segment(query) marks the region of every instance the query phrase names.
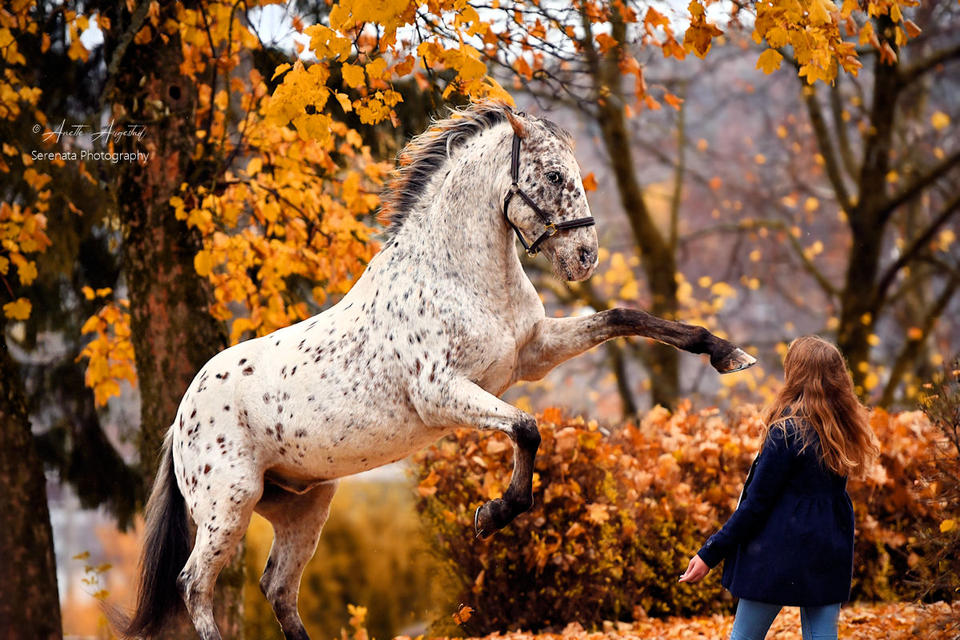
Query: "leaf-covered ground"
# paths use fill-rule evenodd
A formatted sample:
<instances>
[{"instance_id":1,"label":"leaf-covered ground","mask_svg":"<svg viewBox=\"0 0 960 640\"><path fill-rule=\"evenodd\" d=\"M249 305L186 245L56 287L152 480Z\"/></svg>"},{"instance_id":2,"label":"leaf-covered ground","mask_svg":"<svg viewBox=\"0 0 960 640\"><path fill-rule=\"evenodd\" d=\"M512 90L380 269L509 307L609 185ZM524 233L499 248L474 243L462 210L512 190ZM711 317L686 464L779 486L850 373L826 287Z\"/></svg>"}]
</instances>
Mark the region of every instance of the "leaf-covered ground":
<instances>
[{"instance_id":1,"label":"leaf-covered ground","mask_svg":"<svg viewBox=\"0 0 960 640\"><path fill-rule=\"evenodd\" d=\"M845 607L841 611L839 637L844 640L960 640L960 601L951 607L944 603L925 605L898 603L874 605L856 604ZM602 631L588 632L575 622L558 634L534 634L519 632L491 635L487 639L518 640L724 640L729 636L734 616L715 615L701 618L683 618L649 619L635 623L606 623ZM799 608L789 607L781 611L767 636L767 640L801 640Z\"/></svg>"}]
</instances>

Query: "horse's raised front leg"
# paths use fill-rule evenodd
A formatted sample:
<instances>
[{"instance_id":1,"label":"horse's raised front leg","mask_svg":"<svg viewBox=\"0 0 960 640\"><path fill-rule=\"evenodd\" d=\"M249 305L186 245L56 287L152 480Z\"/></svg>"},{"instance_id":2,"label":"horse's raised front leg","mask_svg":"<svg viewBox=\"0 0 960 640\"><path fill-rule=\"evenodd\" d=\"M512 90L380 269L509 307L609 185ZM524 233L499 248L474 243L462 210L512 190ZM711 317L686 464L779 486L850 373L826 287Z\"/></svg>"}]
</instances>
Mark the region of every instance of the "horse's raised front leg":
<instances>
[{"instance_id":1,"label":"horse's raised front leg","mask_svg":"<svg viewBox=\"0 0 960 640\"><path fill-rule=\"evenodd\" d=\"M485 538L508 524L519 515L533 507L532 481L536 454L541 441L535 418L505 402L466 379L456 379L446 384L432 385L417 403L417 410L424 422L430 426L451 427L467 427L499 430L510 436L514 446L514 468L510 483L502 497L486 502L478 508L475 514L475 528L478 537Z\"/></svg>"},{"instance_id":2,"label":"horse's raised front leg","mask_svg":"<svg viewBox=\"0 0 960 640\"><path fill-rule=\"evenodd\" d=\"M617 308L587 316L562 318L544 318L537 323L532 337L520 352L519 379L538 380L559 364L611 338L627 336L648 337L691 353L709 354L712 366L721 373L728 373L744 369L756 363L755 359L735 345L714 335L703 327L666 320L640 310Z\"/></svg>"}]
</instances>

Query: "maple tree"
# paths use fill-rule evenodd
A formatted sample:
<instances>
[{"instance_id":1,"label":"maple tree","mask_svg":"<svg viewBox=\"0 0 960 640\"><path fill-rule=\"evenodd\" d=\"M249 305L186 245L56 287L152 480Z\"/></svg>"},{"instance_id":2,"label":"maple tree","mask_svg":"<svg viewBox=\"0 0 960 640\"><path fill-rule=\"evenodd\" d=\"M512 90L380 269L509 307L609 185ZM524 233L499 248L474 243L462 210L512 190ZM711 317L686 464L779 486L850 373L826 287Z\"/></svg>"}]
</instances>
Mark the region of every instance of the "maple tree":
<instances>
[{"instance_id":1,"label":"maple tree","mask_svg":"<svg viewBox=\"0 0 960 640\"><path fill-rule=\"evenodd\" d=\"M934 375L931 381L923 384L922 405L940 434L933 446L931 467L924 480L939 487L936 503L943 509L943 517L937 528L923 534L921 538L924 549L919 585L924 595L943 592L956 593L960 587L960 567L955 560L960 554L960 416L957 409L960 404L960 359L956 359Z\"/></svg>"},{"instance_id":2,"label":"maple tree","mask_svg":"<svg viewBox=\"0 0 960 640\"><path fill-rule=\"evenodd\" d=\"M960 198L950 194L949 178L960 165L960 149L950 146L943 113L934 113L926 127L922 123L927 116L921 111L914 113L915 105L922 105L932 80L945 72L941 65L960 58L960 44L945 23L934 51L906 47L904 34L892 16L878 18L875 33L860 36L881 45L872 69L871 101L856 134L830 133L820 89L812 88L803 92L810 120L836 203L844 213L852 241L843 282L837 289L840 299L836 340L850 362L856 382L865 396L870 390L871 354L880 320L904 294L912 311L907 332L885 373L888 380L880 401L888 404L911 363L918 358L937 321L960 287L957 258L947 235L941 235L960 214ZM896 139L904 121L923 130L929 145L921 149ZM892 261L883 260L883 247L892 228L901 228L899 255ZM847 127L835 102L851 100L854 93L832 88L834 131ZM944 269L950 274L938 289L922 294L916 290ZM959 17L955 12L935 19L952 20L954 30ZM932 30L937 27L929 13L924 16ZM923 263L933 261L932 273Z\"/></svg>"},{"instance_id":3,"label":"maple tree","mask_svg":"<svg viewBox=\"0 0 960 640\"><path fill-rule=\"evenodd\" d=\"M691 20L680 44L667 17L650 8L642 15L632 6L584 3L556 15L519 3L500 3L494 8L503 12L504 20L482 20L474 7L465 3L441 3L425 12L410 4L385 5L348 1L334 7L327 16L329 24L293 25L310 38L310 49L319 59L307 67L300 60L276 68L283 81L252 123L249 150L257 151L256 138L271 140L266 129L293 124L303 143L329 140L334 111L352 112L367 126L389 118L396 124L395 106L403 99L392 83L411 74L426 84L433 68L452 69L441 95L510 98L486 72L485 60L511 68L518 78L558 84L569 94L579 72L592 79L592 86L576 101L601 124L621 193L651 290L651 309L662 316L678 315L675 222L665 236L652 221L626 150L625 122L633 99L636 107L659 108L659 103L646 88L642 66L633 55L631 47L658 47L668 56L705 55L722 30L708 20L703 5L693 1L688 8ZM278 227L272 219L296 202L249 177L234 183L230 174L220 187L225 194L207 193L208 185L173 201L177 214L207 234L195 265L215 282L217 301L213 311L218 320L233 316L226 303L243 299L249 314L235 323L230 335L234 341L249 329L266 331L305 316L310 306L288 292L286 283L263 287L263 295L252 293L254 283L241 268L277 258L279 281L292 274L313 276L323 282L327 272L343 273L343 267L310 257L295 264L297 233L284 233L284 239L295 238L288 253L276 252L283 243L266 240ZM792 6L759 5L753 37L777 47L793 45L801 78L831 80L840 68L855 72L859 65L854 47L840 36L840 24L851 30L853 5L848 3L839 12L830 2L817 2L806 12ZM205 54L224 60L226 71L236 64L237 55L226 41L232 16L211 16L206 43L199 20L181 30L198 37L200 45L188 44L191 59L182 67L190 74L205 66L194 59ZM224 88L200 94L197 122L212 125L211 135L196 147L209 153L211 140L220 140L219 157L227 156L237 145L226 144L223 110L231 105L231 92L241 81L224 75ZM678 393L677 354L661 345L652 345L653 401L670 404ZM241 234L227 235L221 227L231 225L249 196L264 198L265 207L252 206L266 232L255 248ZM892 15L905 25L897 40L916 26L904 20L898 3L878 3L869 7L870 15ZM252 114L265 85L251 76L249 90L241 99L241 109ZM364 257L359 244L354 247L336 247L327 254ZM238 50L253 45L249 31L238 27ZM417 26L417 42L397 36L398 28ZM772 57L781 55L770 49L762 55L758 65L770 70ZM376 197L352 198L366 211L376 206ZM547 43L546 29L570 40L565 44ZM633 95L625 93L620 76L634 78ZM870 40L871 20L865 20L858 37ZM313 229L310 211L297 211L293 217L306 219L308 229ZM662 99L677 108L682 100L667 91ZM326 86L334 74L342 84L340 88ZM316 286L311 293L322 303L325 294ZM210 260L215 257L222 262L219 274ZM735 23L741 19L739 7L730 18ZM306 246L319 237L306 238ZM356 98L344 92L355 89Z\"/></svg>"}]
</instances>

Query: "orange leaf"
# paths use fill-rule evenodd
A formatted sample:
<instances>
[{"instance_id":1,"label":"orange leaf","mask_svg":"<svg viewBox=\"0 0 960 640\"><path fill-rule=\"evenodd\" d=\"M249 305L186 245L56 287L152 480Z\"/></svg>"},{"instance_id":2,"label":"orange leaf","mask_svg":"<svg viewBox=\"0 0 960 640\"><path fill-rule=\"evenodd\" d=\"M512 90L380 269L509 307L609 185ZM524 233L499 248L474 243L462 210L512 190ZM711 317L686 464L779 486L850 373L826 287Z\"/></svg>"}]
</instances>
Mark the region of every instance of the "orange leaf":
<instances>
[{"instance_id":1,"label":"orange leaf","mask_svg":"<svg viewBox=\"0 0 960 640\"><path fill-rule=\"evenodd\" d=\"M22 297L14 301L3 305L3 311L7 318L18 320L26 320L29 316L31 312L32 306L29 300Z\"/></svg>"},{"instance_id":2,"label":"orange leaf","mask_svg":"<svg viewBox=\"0 0 960 640\"><path fill-rule=\"evenodd\" d=\"M597 190L597 184L595 176L593 171L582 177L582 182L584 190L590 192Z\"/></svg>"},{"instance_id":3,"label":"orange leaf","mask_svg":"<svg viewBox=\"0 0 960 640\"><path fill-rule=\"evenodd\" d=\"M668 103L672 107L679 111L680 105L685 101L672 93L666 92L663 97L664 101Z\"/></svg>"},{"instance_id":4,"label":"orange leaf","mask_svg":"<svg viewBox=\"0 0 960 640\"><path fill-rule=\"evenodd\" d=\"M461 625L465 624L471 617L474 610L469 606L461 604L457 612L452 615L452 617L456 624Z\"/></svg>"}]
</instances>

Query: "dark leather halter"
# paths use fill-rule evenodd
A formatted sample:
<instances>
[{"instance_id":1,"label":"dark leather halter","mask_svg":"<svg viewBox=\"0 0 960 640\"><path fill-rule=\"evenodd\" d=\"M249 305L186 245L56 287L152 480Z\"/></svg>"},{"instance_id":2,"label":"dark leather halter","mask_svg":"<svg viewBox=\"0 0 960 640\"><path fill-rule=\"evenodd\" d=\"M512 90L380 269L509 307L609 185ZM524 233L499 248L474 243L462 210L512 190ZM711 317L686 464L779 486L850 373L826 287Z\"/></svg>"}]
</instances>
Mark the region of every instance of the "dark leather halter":
<instances>
[{"instance_id":1,"label":"dark leather halter","mask_svg":"<svg viewBox=\"0 0 960 640\"><path fill-rule=\"evenodd\" d=\"M540 245L558 232L583 227L595 225L595 219L591 216L568 221L552 222L550 217L518 186L519 174L519 158L521 143L521 137L515 133L512 141L511 174L512 182L503 204L503 213L506 220L512 228L529 256L533 257L538 254ZM514 195L518 195L534 212L541 222L545 225L545 229L541 234L532 244L528 244L519 228L512 222L508 214L508 206Z\"/></svg>"}]
</instances>

